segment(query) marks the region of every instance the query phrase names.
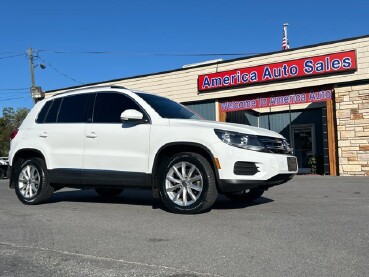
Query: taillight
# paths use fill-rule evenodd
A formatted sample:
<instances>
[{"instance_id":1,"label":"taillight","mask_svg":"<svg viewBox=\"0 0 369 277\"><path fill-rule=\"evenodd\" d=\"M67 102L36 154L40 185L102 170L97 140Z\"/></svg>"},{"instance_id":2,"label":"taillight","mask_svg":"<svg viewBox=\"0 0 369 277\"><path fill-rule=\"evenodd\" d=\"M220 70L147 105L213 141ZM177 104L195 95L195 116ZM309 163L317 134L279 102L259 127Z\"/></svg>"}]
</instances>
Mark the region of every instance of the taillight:
<instances>
[{"instance_id":1,"label":"taillight","mask_svg":"<svg viewBox=\"0 0 369 277\"><path fill-rule=\"evenodd\" d=\"M20 129L17 129L13 131L10 136L10 141L14 139L16 136L19 130Z\"/></svg>"}]
</instances>

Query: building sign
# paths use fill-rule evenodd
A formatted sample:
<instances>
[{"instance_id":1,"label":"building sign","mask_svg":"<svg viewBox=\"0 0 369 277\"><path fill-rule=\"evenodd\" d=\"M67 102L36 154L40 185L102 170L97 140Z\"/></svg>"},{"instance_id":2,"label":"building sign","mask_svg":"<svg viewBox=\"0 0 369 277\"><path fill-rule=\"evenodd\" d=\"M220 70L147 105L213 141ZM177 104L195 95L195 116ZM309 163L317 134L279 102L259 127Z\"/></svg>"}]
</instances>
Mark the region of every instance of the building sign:
<instances>
[{"instance_id":1,"label":"building sign","mask_svg":"<svg viewBox=\"0 0 369 277\"><path fill-rule=\"evenodd\" d=\"M224 102L220 103L220 110L223 112L227 112L245 110L278 106L284 105L299 104L315 102L322 102L328 100L332 98L333 89L319 88L321 89L314 89L307 91L301 91L293 93L287 94L283 94L262 97L258 97L246 99L231 101Z\"/></svg>"},{"instance_id":2,"label":"building sign","mask_svg":"<svg viewBox=\"0 0 369 277\"><path fill-rule=\"evenodd\" d=\"M269 82L294 78L299 78L325 74L329 74L349 71L353 71L357 69L356 56L355 50L336 53L299 59L282 62L244 68L221 72L201 75L198 76L198 91L201 92L218 89L223 89L231 87L242 86L266 82Z\"/></svg>"}]
</instances>

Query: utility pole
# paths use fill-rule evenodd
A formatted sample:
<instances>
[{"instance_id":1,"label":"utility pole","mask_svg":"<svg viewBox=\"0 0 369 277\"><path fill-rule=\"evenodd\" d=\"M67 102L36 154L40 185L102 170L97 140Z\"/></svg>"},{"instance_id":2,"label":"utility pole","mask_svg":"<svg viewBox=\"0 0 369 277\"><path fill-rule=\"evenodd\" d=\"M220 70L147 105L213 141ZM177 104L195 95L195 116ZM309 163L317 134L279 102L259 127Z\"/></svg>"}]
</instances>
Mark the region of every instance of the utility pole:
<instances>
[{"instance_id":1,"label":"utility pole","mask_svg":"<svg viewBox=\"0 0 369 277\"><path fill-rule=\"evenodd\" d=\"M31 82L31 86L30 90L32 99L33 97L34 104L40 99L44 98L44 93L41 88L42 87L36 87L35 83L34 68L35 68L34 61L34 56L32 47L28 49L27 53L29 57L30 64Z\"/></svg>"},{"instance_id":2,"label":"utility pole","mask_svg":"<svg viewBox=\"0 0 369 277\"><path fill-rule=\"evenodd\" d=\"M33 92L35 89L35 85L34 68L34 64L33 60L34 58L33 54L33 50L31 47L28 51L28 53L30 64L31 81L31 87L30 89L31 95L34 101L35 104L37 99L33 98Z\"/></svg>"}]
</instances>

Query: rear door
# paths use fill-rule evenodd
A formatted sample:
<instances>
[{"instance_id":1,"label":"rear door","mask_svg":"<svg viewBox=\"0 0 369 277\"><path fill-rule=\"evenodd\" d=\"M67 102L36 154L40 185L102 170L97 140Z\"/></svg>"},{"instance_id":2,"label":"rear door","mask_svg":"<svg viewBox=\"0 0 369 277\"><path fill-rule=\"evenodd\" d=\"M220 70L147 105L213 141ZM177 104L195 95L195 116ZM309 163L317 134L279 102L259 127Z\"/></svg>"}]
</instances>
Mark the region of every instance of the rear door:
<instances>
[{"instance_id":1,"label":"rear door","mask_svg":"<svg viewBox=\"0 0 369 277\"><path fill-rule=\"evenodd\" d=\"M124 94L116 92L101 92L96 94L93 117L93 122L86 125L85 134L84 173L84 179L86 184L115 186L120 185L140 187L148 186L148 166L150 123L140 124L135 124L131 122L122 123L120 116L122 112L128 109L135 109L145 114L141 107L132 99Z\"/></svg>"},{"instance_id":2,"label":"rear door","mask_svg":"<svg viewBox=\"0 0 369 277\"><path fill-rule=\"evenodd\" d=\"M37 120L37 132L36 137L47 155L47 164L51 181L54 182L70 184L82 184L83 157L84 149L84 129L89 116L91 119L92 111L92 101L93 94L79 94L54 99L47 103L41 111Z\"/></svg>"}]
</instances>

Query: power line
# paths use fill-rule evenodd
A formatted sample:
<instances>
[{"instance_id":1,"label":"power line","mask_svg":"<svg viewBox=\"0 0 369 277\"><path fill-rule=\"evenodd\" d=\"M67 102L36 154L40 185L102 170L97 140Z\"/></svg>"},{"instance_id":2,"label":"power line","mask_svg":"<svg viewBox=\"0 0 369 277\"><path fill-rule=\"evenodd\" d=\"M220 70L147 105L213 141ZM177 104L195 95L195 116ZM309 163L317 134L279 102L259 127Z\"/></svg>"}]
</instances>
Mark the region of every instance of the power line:
<instances>
[{"instance_id":1,"label":"power line","mask_svg":"<svg viewBox=\"0 0 369 277\"><path fill-rule=\"evenodd\" d=\"M9 95L22 94L29 93L30 92L28 88L28 91L20 91L10 92L6 92L4 91L0 92L0 95L3 95L6 94L4 95L9 94Z\"/></svg>"},{"instance_id":2,"label":"power line","mask_svg":"<svg viewBox=\"0 0 369 277\"><path fill-rule=\"evenodd\" d=\"M0 91L16 91L30 89L28 88L2 88L4 89L0 89Z\"/></svg>"},{"instance_id":3,"label":"power line","mask_svg":"<svg viewBox=\"0 0 369 277\"><path fill-rule=\"evenodd\" d=\"M0 52L0 55L7 54L14 54L23 53L21 52Z\"/></svg>"},{"instance_id":4,"label":"power line","mask_svg":"<svg viewBox=\"0 0 369 277\"><path fill-rule=\"evenodd\" d=\"M260 54L262 53L247 53L243 52L237 53L153 53L147 52L149 53L141 52L126 52L98 51L72 51L52 50L39 50L39 52L47 52L57 54L87 54L108 55L117 55L138 56L181 56L186 57L195 56L247 56Z\"/></svg>"},{"instance_id":5,"label":"power line","mask_svg":"<svg viewBox=\"0 0 369 277\"><path fill-rule=\"evenodd\" d=\"M4 99L0 99L0 101L6 101L19 99L23 99L25 97L17 97L15 98L10 98Z\"/></svg>"},{"instance_id":6,"label":"power line","mask_svg":"<svg viewBox=\"0 0 369 277\"><path fill-rule=\"evenodd\" d=\"M13 57L25 56L24 55L26 54L19 54L17 55L8 56L0 57L0 59L14 58Z\"/></svg>"},{"instance_id":7,"label":"power line","mask_svg":"<svg viewBox=\"0 0 369 277\"><path fill-rule=\"evenodd\" d=\"M79 84L83 85L84 83L78 81L74 78L73 78L57 69L57 68L48 62L43 59L38 55L37 58L41 60L41 61L45 63L54 70L65 77Z\"/></svg>"}]
</instances>

